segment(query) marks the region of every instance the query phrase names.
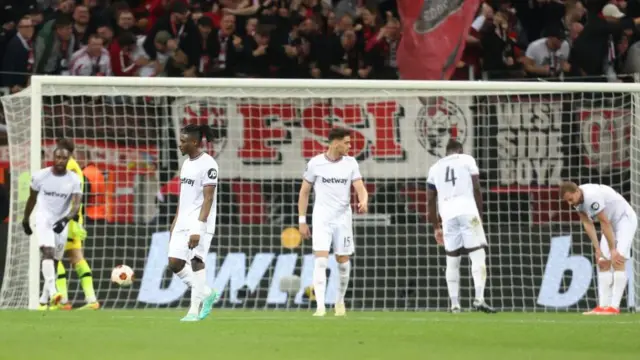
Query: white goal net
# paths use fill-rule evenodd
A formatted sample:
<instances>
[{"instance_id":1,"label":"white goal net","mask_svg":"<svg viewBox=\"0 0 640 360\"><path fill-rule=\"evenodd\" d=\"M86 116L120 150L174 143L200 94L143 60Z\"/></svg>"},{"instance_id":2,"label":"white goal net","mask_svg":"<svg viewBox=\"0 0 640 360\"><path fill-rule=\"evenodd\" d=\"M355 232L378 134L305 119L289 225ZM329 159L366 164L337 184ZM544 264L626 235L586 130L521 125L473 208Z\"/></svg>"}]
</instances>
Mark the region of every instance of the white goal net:
<instances>
[{"instance_id":1,"label":"white goal net","mask_svg":"<svg viewBox=\"0 0 640 360\"><path fill-rule=\"evenodd\" d=\"M596 306L594 265L590 243L582 231L576 214L560 201L557 186L561 180L610 184L640 210L638 84L627 84L339 81L48 77L32 77L32 87L18 94L1 98L10 142L1 153L9 156L11 209L5 268L0 295L0 308L23 308L36 306L40 284L38 243L24 234L21 225L31 172L50 163L57 138L72 138L76 145L75 156L82 167L94 164L106 178L102 192L87 195L106 203L101 218L85 218L88 236L83 246L93 273L96 294L104 308L147 308L188 306L187 288L167 270L168 229L176 208L180 159L177 147L177 130L188 123L209 124L217 131L216 141L207 145L207 151L216 157L220 167L217 232L209 254L208 282L224 295L217 306L248 309L284 308L306 309L312 306L311 280L312 260L310 241L297 245L297 194L306 160L324 150L328 131L337 125L351 130L352 155L358 159L370 196L370 215L353 217L356 251L347 306L354 310L446 310L449 305L445 280L443 249L436 246L430 226L426 225L426 169L442 156L448 139L457 138L479 163L485 200L484 223L490 245L487 299L494 307L506 311L533 311L582 310ZM120 288L110 282L110 269L119 264L131 265L137 275L133 287ZM629 263L630 285L622 307L638 305L640 267L636 259ZM301 287L294 297L280 291L280 280L290 275L301 276ZM78 306L84 301L75 272L68 269L70 302ZM333 303L338 282L335 262L330 264L326 302ZM461 298L471 300L472 286L467 268L462 271Z\"/></svg>"}]
</instances>

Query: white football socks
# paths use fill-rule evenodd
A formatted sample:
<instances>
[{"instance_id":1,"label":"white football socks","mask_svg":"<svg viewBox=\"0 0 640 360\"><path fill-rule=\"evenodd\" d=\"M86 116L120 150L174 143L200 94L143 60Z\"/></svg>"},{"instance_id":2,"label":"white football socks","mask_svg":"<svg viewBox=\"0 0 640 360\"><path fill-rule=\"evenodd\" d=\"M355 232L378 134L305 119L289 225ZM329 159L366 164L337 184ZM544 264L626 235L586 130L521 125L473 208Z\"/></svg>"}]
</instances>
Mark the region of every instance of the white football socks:
<instances>
[{"instance_id":1,"label":"white football socks","mask_svg":"<svg viewBox=\"0 0 640 360\"><path fill-rule=\"evenodd\" d=\"M206 281L206 271L204 268L193 273L194 284L192 288L191 297L191 304L190 308L189 313L193 313L198 314L200 310L203 301L206 297L210 295L211 289L207 286Z\"/></svg>"},{"instance_id":2,"label":"white football socks","mask_svg":"<svg viewBox=\"0 0 640 360\"><path fill-rule=\"evenodd\" d=\"M611 302L611 306L619 310L621 301L627 284L628 279L625 271L614 271L613 276L612 297Z\"/></svg>"},{"instance_id":3,"label":"white football socks","mask_svg":"<svg viewBox=\"0 0 640 360\"><path fill-rule=\"evenodd\" d=\"M351 266L350 260L346 262L338 264L339 278L339 289L336 303L344 303L345 297L348 287L350 278Z\"/></svg>"},{"instance_id":4,"label":"white football socks","mask_svg":"<svg viewBox=\"0 0 640 360\"><path fill-rule=\"evenodd\" d=\"M196 276L192 269L190 265L185 265L182 270L175 274L190 288L191 292L190 303L190 307L188 313L196 315L199 313L200 303L201 302L197 300L201 297L198 291Z\"/></svg>"},{"instance_id":5,"label":"white football socks","mask_svg":"<svg viewBox=\"0 0 640 360\"><path fill-rule=\"evenodd\" d=\"M314 262L313 279L313 284L317 307L318 310L325 310L325 302L326 280L326 270L328 266L328 258L324 257L316 257Z\"/></svg>"},{"instance_id":6,"label":"white football socks","mask_svg":"<svg viewBox=\"0 0 640 360\"><path fill-rule=\"evenodd\" d=\"M461 259L461 256L452 257L454 256L446 256L446 279L449 295L451 302L451 307L460 307L459 298L460 267Z\"/></svg>"},{"instance_id":7,"label":"white football socks","mask_svg":"<svg viewBox=\"0 0 640 360\"><path fill-rule=\"evenodd\" d=\"M193 286L194 281L194 277L193 272L191 266L187 265L185 265L182 270L175 274L189 287L192 288Z\"/></svg>"},{"instance_id":8,"label":"white football socks","mask_svg":"<svg viewBox=\"0 0 640 360\"><path fill-rule=\"evenodd\" d=\"M479 302L484 302L484 294L486 282L486 253L484 249L480 249L469 253L469 257L471 262L471 271L474 285L475 289L475 299Z\"/></svg>"},{"instance_id":9,"label":"white football socks","mask_svg":"<svg viewBox=\"0 0 640 360\"><path fill-rule=\"evenodd\" d=\"M614 280L613 278L613 274L611 270L602 271L598 270L598 283L597 285L599 301L599 306L604 308L611 306L612 296L612 288Z\"/></svg>"},{"instance_id":10,"label":"white football socks","mask_svg":"<svg viewBox=\"0 0 640 360\"><path fill-rule=\"evenodd\" d=\"M54 263L54 260L50 259L43 259L42 262L42 267L41 271L43 275L44 281L43 290L43 294L41 298L41 303L47 303L51 296L55 295L57 291L55 283L56 275ZM45 292L48 293L46 297Z\"/></svg>"}]
</instances>

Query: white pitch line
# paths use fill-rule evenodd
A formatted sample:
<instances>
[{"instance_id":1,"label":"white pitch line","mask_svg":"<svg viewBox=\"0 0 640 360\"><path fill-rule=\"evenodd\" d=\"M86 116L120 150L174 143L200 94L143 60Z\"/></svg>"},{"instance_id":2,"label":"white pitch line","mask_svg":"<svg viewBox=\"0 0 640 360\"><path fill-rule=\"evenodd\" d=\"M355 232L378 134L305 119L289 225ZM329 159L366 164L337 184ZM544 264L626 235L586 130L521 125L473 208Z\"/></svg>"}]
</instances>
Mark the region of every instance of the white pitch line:
<instances>
[{"instance_id":1,"label":"white pitch line","mask_svg":"<svg viewBox=\"0 0 640 360\"><path fill-rule=\"evenodd\" d=\"M345 318L336 318L331 315L320 319L311 317L311 312L308 318L304 317L270 316L245 316L247 317L227 316L217 317L212 313L211 318L215 321L301 321L309 322L310 321L326 321L326 319L333 319L329 321L369 321L392 322L430 322L453 323L488 323L497 324L501 323L512 324L546 324L593 325L616 324L622 325L627 324L640 324L640 319L634 321L616 320L596 320L583 321L544 319L499 319L500 315L487 315L486 319L476 318L467 318L463 316L452 315L451 318L412 318L400 317L396 318L390 317L368 317L354 316ZM179 320L180 316L143 316L121 315L112 315L111 319L125 319L130 320L135 319L158 320Z\"/></svg>"}]
</instances>

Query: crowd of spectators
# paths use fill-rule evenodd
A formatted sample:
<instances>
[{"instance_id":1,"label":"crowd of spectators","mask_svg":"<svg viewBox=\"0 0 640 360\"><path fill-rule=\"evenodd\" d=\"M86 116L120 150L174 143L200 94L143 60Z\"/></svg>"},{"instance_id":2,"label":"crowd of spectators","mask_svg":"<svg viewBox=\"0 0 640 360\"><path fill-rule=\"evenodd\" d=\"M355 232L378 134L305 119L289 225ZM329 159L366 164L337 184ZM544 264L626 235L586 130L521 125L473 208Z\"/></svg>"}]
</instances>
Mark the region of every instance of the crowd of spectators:
<instances>
[{"instance_id":1,"label":"crowd of spectators","mask_svg":"<svg viewBox=\"0 0 640 360\"><path fill-rule=\"evenodd\" d=\"M329 78L334 79L398 79L399 75L396 59L396 50L402 36L402 26L395 0L133 0L121 1L97 0L0 0L0 85L15 93L28 86L30 74L112 76ZM621 82L621 75L640 71L640 44L636 24L640 23L640 0L487 0L482 3L470 30L465 51L453 79L576 78Z\"/></svg>"}]
</instances>

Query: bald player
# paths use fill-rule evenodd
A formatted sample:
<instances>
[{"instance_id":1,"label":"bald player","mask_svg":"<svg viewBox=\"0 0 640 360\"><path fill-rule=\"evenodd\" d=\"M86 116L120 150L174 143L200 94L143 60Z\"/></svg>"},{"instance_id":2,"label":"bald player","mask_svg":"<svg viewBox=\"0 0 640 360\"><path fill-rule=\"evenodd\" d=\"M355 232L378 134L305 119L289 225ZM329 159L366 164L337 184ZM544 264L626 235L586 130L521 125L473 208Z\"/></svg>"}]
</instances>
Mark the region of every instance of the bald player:
<instances>
[{"instance_id":1,"label":"bald player","mask_svg":"<svg viewBox=\"0 0 640 360\"><path fill-rule=\"evenodd\" d=\"M561 198L578 211L583 227L595 250L595 254L598 264L598 292L599 302L597 307L590 311L583 314L588 315L616 315L620 313L620 303L628 281L625 269L626 263L630 258L632 245L637 227L637 215L629 203L625 200L623 196L607 185L593 184L584 184L579 186L575 183L569 181L561 184L560 191ZM599 222L602 234L599 242L594 222Z\"/></svg>"}]
</instances>

